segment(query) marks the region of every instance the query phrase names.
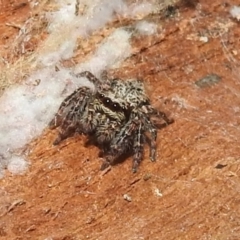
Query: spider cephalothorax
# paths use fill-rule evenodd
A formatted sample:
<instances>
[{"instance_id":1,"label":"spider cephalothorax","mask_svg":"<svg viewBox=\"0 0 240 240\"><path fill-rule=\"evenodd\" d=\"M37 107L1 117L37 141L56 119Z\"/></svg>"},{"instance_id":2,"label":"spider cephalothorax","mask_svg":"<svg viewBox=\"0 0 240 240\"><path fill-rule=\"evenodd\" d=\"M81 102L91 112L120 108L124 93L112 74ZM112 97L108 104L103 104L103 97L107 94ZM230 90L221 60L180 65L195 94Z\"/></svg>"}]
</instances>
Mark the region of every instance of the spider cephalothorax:
<instances>
[{"instance_id":1,"label":"spider cephalothorax","mask_svg":"<svg viewBox=\"0 0 240 240\"><path fill-rule=\"evenodd\" d=\"M104 157L104 161L101 168L102 170L114 163L116 159L129 152L133 154L133 165L132 169L135 173L143 157L144 144L149 138L150 148L150 159L155 162L156 156L156 149L157 127L151 117L157 117L163 119L167 125L173 122L162 112L158 111L151 106L149 99L146 94L143 82L137 79L122 80L120 79L111 79L99 80L94 75L89 72L82 72L77 77L86 77L95 85L95 89L84 87L80 87L64 100L54 118L49 125L51 129L59 127L59 134L57 138L54 142L54 146L58 144L63 140L71 136L75 133L82 133L88 136L99 146Z\"/></svg>"}]
</instances>

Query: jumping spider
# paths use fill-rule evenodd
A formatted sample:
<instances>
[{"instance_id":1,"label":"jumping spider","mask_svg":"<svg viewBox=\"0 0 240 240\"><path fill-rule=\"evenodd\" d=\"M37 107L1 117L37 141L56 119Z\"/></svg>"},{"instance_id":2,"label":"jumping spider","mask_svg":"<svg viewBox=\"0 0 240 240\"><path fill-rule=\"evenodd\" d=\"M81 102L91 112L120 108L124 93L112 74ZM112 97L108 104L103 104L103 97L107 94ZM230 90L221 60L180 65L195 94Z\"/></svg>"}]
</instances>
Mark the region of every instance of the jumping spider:
<instances>
[{"instance_id":1,"label":"jumping spider","mask_svg":"<svg viewBox=\"0 0 240 240\"><path fill-rule=\"evenodd\" d=\"M148 140L150 147L150 157L151 161L155 161L156 157L156 150L157 126L152 119L153 117L163 119L166 125L172 123L172 120L168 119L165 113L158 111L151 106L148 96L146 94L143 82L137 79L130 79L126 80L116 79L111 79L99 80L91 73L87 71L77 75L77 77L87 77L95 86L94 90L88 87L81 87L76 90L62 102L57 113L48 126L52 129L59 127L59 134L53 144L56 145L65 139L71 136L76 132L85 134L97 144L101 150L101 154L105 159L101 167L102 170L113 164L118 158L129 152L133 154L133 162L132 171L136 172L139 165L143 157L144 143Z\"/></svg>"}]
</instances>

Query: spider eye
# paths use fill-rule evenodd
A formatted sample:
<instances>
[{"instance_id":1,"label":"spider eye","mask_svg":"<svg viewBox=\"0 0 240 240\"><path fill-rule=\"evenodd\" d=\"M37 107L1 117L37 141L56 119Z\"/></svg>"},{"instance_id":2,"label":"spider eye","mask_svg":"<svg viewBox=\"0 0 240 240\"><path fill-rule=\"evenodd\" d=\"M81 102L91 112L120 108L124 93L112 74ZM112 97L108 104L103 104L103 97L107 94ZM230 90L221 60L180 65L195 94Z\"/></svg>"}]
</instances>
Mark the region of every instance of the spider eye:
<instances>
[{"instance_id":1,"label":"spider eye","mask_svg":"<svg viewBox=\"0 0 240 240\"><path fill-rule=\"evenodd\" d=\"M117 111L121 109L120 105L117 103L113 103L112 105L115 111L116 109Z\"/></svg>"},{"instance_id":2,"label":"spider eye","mask_svg":"<svg viewBox=\"0 0 240 240\"><path fill-rule=\"evenodd\" d=\"M106 97L105 102L109 104L110 103L110 99L108 97L107 99Z\"/></svg>"},{"instance_id":3,"label":"spider eye","mask_svg":"<svg viewBox=\"0 0 240 240\"><path fill-rule=\"evenodd\" d=\"M104 98L104 102L107 106L108 105L111 103L111 100L108 98Z\"/></svg>"},{"instance_id":4,"label":"spider eye","mask_svg":"<svg viewBox=\"0 0 240 240\"><path fill-rule=\"evenodd\" d=\"M104 99L105 96L103 94L99 93L97 95L99 99L102 99L100 100Z\"/></svg>"}]
</instances>

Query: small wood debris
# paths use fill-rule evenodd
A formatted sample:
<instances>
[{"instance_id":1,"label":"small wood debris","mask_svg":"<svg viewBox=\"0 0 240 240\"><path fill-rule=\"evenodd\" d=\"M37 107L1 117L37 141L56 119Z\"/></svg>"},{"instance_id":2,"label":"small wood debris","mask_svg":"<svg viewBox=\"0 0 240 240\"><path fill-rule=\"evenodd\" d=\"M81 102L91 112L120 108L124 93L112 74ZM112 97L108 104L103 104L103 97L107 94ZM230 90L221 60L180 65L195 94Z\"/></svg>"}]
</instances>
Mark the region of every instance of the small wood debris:
<instances>
[{"instance_id":1,"label":"small wood debris","mask_svg":"<svg viewBox=\"0 0 240 240\"><path fill-rule=\"evenodd\" d=\"M124 194L123 196L124 200L125 200L129 202L133 201L132 200L132 199L128 194Z\"/></svg>"}]
</instances>

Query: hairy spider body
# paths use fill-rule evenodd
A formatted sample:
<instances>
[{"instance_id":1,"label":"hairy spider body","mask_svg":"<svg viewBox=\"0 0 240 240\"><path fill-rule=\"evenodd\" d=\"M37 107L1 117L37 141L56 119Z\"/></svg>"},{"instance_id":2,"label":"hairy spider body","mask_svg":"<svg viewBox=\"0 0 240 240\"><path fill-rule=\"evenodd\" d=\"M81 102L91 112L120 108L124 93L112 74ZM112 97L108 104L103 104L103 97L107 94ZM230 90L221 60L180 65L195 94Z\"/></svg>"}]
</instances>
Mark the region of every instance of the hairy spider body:
<instances>
[{"instance_id":1,"label":"hairy spider body","mask_svg":"<svg viewBox=\"0 0 240 240\"><path fill-rule=\"evenodd\" d=\"M101 81L89 72L83 72L77 75L79 77L87 77L95 86L94 90L87 87L80 87L64 100L60 106L58 111L53 119L48 125L52 129L59 127L59 134L57 138L54 142L55 146L65 139L73 135L75 132L84 134L90 137L100 147L101 152L105 159L101 167L102 170L114 163L116 159L129 152L133 152L133 164L132 171L136 171L143 157L144 144L147 138L150 140L150 159L155 162L156 156L156 149L157 127L153 122L151 117L157 117L163 119L167 125L173 122L162 112L158 111L151 106L144 87L143 82L137 79L130 79L124 81L120 79L106 79ZM150 133L149 137L145 133Z\"/></svg>"}]
</instances>

